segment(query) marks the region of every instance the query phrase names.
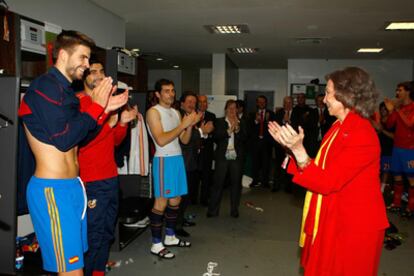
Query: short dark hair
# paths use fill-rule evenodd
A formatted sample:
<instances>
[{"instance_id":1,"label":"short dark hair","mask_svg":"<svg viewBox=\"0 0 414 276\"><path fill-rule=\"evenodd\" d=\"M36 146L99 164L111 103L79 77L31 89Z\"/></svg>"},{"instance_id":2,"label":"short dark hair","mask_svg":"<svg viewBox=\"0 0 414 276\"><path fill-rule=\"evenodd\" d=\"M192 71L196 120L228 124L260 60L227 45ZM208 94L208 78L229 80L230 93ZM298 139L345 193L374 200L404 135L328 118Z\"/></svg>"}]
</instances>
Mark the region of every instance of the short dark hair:
<instances>
[{"instance_id":1,"label":"short dark hair","mask_svg":"<svg viewBox=\"0 0 414 276\"><path fill-rule=\"evenodd\" d=\"M244 110L245 106L245 102L242 100L238 99L237 101L236 99L236 104L239 109L241 106Z\"/></svg>"},{"instance_id":2,"label":"short dark hair","mask_svg":"<svg viewBox=\"0 0 414 276\"><path fill-rule=\"evenodd\" d=\"M172 80L164 79L160 79L155 83L154 87L156 92L161 92L162 88L162 86L167 85L171 85L175 86L173 81Z\"/></svg>"},{"instance_id":3,"label":"short dark hair","mask_svg":"<svg viewBox=\"0 0 414 276\"><path fill-rule=\"evenodd\" d=\"M195 97L197 103L198 101L197 94L192 91L186 91L181 95L180 100L181 104L182 103L186 101L187 97L191 96Z\"/></svg>"},{"instance_id":4,"label":"short dark hair","mask_svg":"<svg viewBox=\"0 0 414 276\"><path fill-rule=\"evenodd\" d=\"M77 31L71 30L63 30L56 38L54 46L55 55L56 57L59 51L59 50L63 49L71 53L73 52L75 47L79 45L82 45L87 47L91 49L92 50L96 46L94 40L82 33Z\"/></svg>"},{"instance_id":5,"label":"short dark hair","mask_svg":"<svg viewBox=\"0 0 414 276\"><path fill-rule=\"evenodd\" d=\"M104 68L104 66L103 62L100 61L92 54L89 60L89 64L90 66L94 64L101 64ZM86 79L90 74L90 68L87 68L84 72L83 74L82 81L85 81Z\"/></svg>"},{"instance_id":6,"label":"short dark hair","mask_svg":"<svg viewBox=\"0 0 414 276\"><path fill-rule=\"evenodd\" d=\"M266 103L268 102L267 97L263 95L259 95L256 99L256 100L260 98L264 99Z\"/></svg>"},{"instance_id":7,"label":"short dark hair","mask_svg":"<svg viewBox=\"0 0 414 276\"><path fill-rule=\"evenodd\" d=\"M407 91L409 91L409 95L412 100L414 100L414 81L405 81L407 82L402 82L397 85L397 87L402 87Z\"/></svg>"},{"instance_id":8,"label":"short dark hair","mask_svg":"<svg viewBox=\"0 0 414 276\"><path fill-rule=\"evenodd\" d=\"M376 103L379 95L374 82L368 73L362 69L357 67L348 67L344 69L332 72L325 77L327 81L331 80L333 83L335 91L335 98L347 108L353 110L364 118L369 118L374 112L376 108Z\"/></svg>"}]
</instances>

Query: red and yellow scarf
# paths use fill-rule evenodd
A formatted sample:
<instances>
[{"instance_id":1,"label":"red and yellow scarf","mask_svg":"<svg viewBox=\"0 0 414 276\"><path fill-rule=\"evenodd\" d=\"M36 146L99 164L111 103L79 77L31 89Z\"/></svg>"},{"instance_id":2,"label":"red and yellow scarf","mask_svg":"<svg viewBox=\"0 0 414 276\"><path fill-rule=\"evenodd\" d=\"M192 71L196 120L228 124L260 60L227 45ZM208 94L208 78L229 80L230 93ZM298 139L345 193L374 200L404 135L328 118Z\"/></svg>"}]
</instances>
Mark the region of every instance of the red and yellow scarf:
<instances>
[{"instance_id":1,"label":"red and yellow scarf","mask_svg":"<svg viewBox=\"0 0 414 276\"><path fill-rule=\"evenodd\" d=\"M304 247L306 242L306 244L309 244L309 240L307 243L306 240L308 235L312 238L311 243L312 245L314 241L318 232L319 221L322 202L322 195L312 192L308 190L305 197L302 220L300 239L299 243L300 247ZM328 135L329 135L323 142L314 161L314 164L319 167L323 170L325 169L326 162L330 147L335 139L340 129L340 124L338 123L333 125L333 128ZM306 233L305 229L308 216L313 216L314 221L313 226L312 234ZM313 210L314 212L309 213L310 210ZM314 206L312 205L317 204Z\"/></svg>"}]
</instances>

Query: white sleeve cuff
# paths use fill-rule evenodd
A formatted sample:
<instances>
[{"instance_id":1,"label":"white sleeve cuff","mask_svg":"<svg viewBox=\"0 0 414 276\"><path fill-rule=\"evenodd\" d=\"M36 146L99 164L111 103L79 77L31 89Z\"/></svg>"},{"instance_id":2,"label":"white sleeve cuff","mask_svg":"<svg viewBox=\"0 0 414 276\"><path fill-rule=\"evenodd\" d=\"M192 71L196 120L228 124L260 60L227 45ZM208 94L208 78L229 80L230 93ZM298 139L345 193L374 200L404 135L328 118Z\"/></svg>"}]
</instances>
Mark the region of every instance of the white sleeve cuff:
<instances>
[{"instance_id":1,"label":"white sleeve cuff","mask_svg":"<svg viewBox=\"0 0 414 276\"><path fill-rule=\"evenodd\" d=\"M202 128L198 128L198 130L200 134L201 138L206 139L208 138L208 134L204 134L201 129Z\"/></svg>"}]
</instances>

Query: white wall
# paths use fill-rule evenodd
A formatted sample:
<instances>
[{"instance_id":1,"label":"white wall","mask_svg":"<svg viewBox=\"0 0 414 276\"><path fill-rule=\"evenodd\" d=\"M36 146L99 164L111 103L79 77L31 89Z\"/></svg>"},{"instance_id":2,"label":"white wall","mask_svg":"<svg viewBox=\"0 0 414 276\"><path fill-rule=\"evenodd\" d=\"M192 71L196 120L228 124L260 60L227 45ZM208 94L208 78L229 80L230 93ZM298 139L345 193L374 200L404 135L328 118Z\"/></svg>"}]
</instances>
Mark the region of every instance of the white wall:
<instances>
[{"instance_id":1,"label":"white wall","mask_svg":"<svg viewBox=\"0 0 414 276\"><path fill-rule=\"evenodd\" d=\"M225 65L226 69L225 78L225 94L228 95L233 95L237 97L238 97L239 76L239 72L238 68L232 60L226 55Z\"/></svg>"},{"instance_id":2,"label":"white wall","mask_svg":"<svg viewBox=\"0 0 414 276\"><path fill-rule=\"evenodd\" d=\"M244 99L244 91L248 90L263 91L274 91L274 106L281 106L283 101L283 97L287 95L288 92L287 87L287 70L281 69L239 69L239 99Z\"/></svg>"},{"instance_id":3,"label":"white wall","mask_svg":"<svg viewBox=\"0 0 414 276\"><path fill-rule=\"evenodd\" d=\"M7 1L11 10L17 13L42 22L46 21L60 26L64 29L73 29L84 33L94 39L97 45L103 48L112 48L112 46L125 46L125 21L120 17L98 6L90 1L80 0L63 1L49 0L14 0Z\"/></svg>"},{"instance_id":4,"label":"white wall","mask_svg":"<svg viewBox=\"0 0 414 276\"><path fill-rule=\"evenodd\" d=\"M182 72L182 90L185 91L192 91L198 93L199 89L199 79L200 77L199 70L189 69L184 69L180 72Z\"/></svg>"},{"instance_id":5,"label":"white wall","mask_svg":"<svg viewBox=\"0 0 414 276\"><path fill-rule=\"evenodd\" d=\"M176 99L178 100L182 93L182 74L181 70L149 70L148 73L148 90L154 90L154 85L156 81L163 78L166 79L171 80L173 81L175 85L176 95Z\"/></svg>"},{"instance_id":6,"label":"white wall","mask_svg":"<svg viewBox=\"0 0 414 276\"><path fill-rule=\"evenodd\" d=\"M325 75L336 70L349 66L357 66L362 68L368 72L372 76L381 95L381 100L384 96L391 97L395 97L395 92L396 84L403 81L412 80L413 74L413 60L333 60L311 59L288 59L288 87L290 90L290 83L308 83L312 79L319 78L322 83L326 83L325 79Z\"/></svg>"},{"instance_id":7,"label":"white wall","mask_svg":"<svg viewBox=\"0 0 414 276\"><path fill-rule=\"evenodd\" d=\"M200 77L199 92L200 94L211 95L212 93L212 69L210 68L202 68L204 69L200 69Z\"/></svg>"},{"instance_id":8,"label":"white wall","mask_svg":"<svg viewBox=\"0 0 414 276\"><path fill-rule=\"evenodd\" d=\"M226 55L223 53L213 53L212 56L212 94L217 95L225 95L226 83Z\"/></svg>"}]
</instances>

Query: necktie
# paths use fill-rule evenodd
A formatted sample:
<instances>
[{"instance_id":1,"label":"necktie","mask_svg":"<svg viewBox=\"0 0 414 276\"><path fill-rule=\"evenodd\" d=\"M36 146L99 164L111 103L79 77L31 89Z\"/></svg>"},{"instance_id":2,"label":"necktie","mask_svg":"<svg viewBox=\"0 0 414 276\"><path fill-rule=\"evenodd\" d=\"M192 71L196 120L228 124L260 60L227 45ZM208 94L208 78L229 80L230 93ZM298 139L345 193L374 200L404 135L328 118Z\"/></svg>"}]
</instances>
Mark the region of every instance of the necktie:
<instances>
[{"instance_id":1,"label":"necktie","mask_svg":"<svg viewBox=\"0 0 414 276\"><path fill-rule=\"evenodd\" d=\"M260 117L259 135L259 137L263 137L264 125L264 113L263 111L259 111L261 112Z\"/></svg>"}]
</instances>

